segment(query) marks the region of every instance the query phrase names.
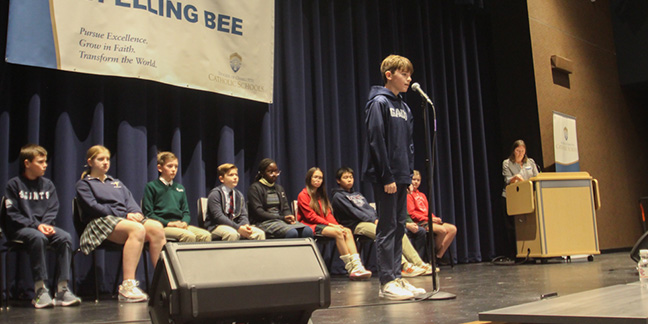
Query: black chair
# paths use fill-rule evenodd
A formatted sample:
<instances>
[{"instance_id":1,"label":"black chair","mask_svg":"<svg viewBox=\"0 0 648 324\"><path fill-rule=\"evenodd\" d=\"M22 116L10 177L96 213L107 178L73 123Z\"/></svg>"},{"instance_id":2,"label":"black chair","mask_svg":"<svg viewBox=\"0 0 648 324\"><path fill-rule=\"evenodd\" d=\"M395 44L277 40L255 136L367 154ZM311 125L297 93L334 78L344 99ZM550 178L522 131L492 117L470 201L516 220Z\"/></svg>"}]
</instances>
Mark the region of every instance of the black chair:
<instances>
[{"instance_id":1,"label":"black chair","mask_svg":"<svg viewBox=\"0 0 648 324\"><path fill-rule=\"evenodd\" d=\"M4 249L5 255L3 259L4 265L8 266L8 261L9 253L14 252L26 252L27 248L24 241L17 239L10 239L7 235L4 245ZM6 198L2 196L0 204L0 238L6 233L5 228L6 230L7 215L5 202ZM4 304L7 309L9 308L9 291L10 287L9 280L9 271L5 271L4 276L5 280L4 299ZM73 284L73 290L75 293L75 279L74 254L71 257L71 280ZM51 291L56 291L56 285L55 280L51 280L52 282ZM56 279L58 275L58 268L55 263L55 268L54 279ZM47 250L53 252L55 252L51 245L48 245ZM0 301L0 308L2 307L2 303ZM0 268L4 268L1 263Z\"/></svg>"},{"instance_id":2,"label":"black chair","mask_svg":"<svg viewBox=\"0 0 648 324\"><path fill-rule=\"evenodd\" d=\"M92 251L93 261L92 266L94 270L95 280L95 303L98 303L99 299L99 272L97 264L97 256L96 251L100 249L106 251L120 252L119 261L112 290L112 297L114 298L117 294L117 288L119 277L123 263L123 244L115 243L106 239L96 249ZM76 197L73 200L74 227L80 238L85 228L83 221L82 209ZM144 264L146 291L148 291L149 283L148 263L146 255L148 244L145 244L142 255L144 258L143 262Z\"/></svg>"},{"instance_id":3,"label":"black chair","mask_svg":"<svg viewBox=\"0 0 648 324\"><path fill-rule=\"evenodd\" d=\"M454 268L454 259L452 251L451 246L449 246L444 255L445 257L447 254L449 261L449 265L452 267L450 268ZM430 233L428 231L428 239L433 239L437 236L434 234L430 237ZM427 249L429 250L429 243ZM437 259L437 263L438 265L438 261ZM432 252L435 253L437 252Z\"/></svg>"},{"instance_id":4,"label":"black chair","mask_svg":"<svg viewBox=\"0 0 648 324\"><path fill-rule=\"evenodd\" d=\"M454 266L454 259L453 254L450 246L446 251L447 256L448 255L451 268L455 267Z\"/></svg>"}]
</instances>

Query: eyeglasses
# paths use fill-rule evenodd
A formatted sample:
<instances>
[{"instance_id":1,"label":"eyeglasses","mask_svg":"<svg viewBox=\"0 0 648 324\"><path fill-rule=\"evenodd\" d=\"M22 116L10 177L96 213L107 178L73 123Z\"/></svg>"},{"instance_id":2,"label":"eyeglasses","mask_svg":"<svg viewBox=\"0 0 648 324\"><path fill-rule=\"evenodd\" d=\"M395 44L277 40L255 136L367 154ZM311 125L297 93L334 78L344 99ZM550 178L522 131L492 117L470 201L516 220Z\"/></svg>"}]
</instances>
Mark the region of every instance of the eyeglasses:
<instances>
[{"instance_id":1,"label":"eyeglasses","mask_svg":"<svg viewBox=\"0 0 648 324\"><path fill-rule=\"evenodd\" d=\"M279 176L281 174L281 170L278 170L274 171L268 171L267 173L270 175L274 175Z\"/></svg>"}]
</instances>

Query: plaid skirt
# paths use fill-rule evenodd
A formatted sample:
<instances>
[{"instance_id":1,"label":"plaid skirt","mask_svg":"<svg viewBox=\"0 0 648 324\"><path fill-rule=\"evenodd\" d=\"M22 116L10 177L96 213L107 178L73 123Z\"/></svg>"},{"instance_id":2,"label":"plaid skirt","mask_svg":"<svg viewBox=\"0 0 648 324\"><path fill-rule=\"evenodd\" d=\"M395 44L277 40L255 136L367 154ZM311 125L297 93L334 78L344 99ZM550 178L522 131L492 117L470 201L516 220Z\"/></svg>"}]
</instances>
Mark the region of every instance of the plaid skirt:
<instances>
[{"instance_id":1,"label":"plaid skirt","mask_svg":"<svg viewBox=\"0 0 648 324\"><path fill-rule=\"evenodd\" d=\"M84 254L88 255L104 241L113 231L118 223L124 219L116 216L110 215L94 219L89 223L87 225L80 238L80 249Z\"/></svg>"},{"instance_id":2,"label":"plaid skirt","mask_svg":"<svg viewBox=\"0 0 648 324\"><path fill-rule=\"evenodd\" d=\"M298 221L294 224L289 224L284 221L280 219L270 219L272 220L267 220L256 224L257 228L258 227L271 236L276 237L285 237L286 233L293 228L296 229L304 228L306 226Z\"/></svg>"}]
</instances>

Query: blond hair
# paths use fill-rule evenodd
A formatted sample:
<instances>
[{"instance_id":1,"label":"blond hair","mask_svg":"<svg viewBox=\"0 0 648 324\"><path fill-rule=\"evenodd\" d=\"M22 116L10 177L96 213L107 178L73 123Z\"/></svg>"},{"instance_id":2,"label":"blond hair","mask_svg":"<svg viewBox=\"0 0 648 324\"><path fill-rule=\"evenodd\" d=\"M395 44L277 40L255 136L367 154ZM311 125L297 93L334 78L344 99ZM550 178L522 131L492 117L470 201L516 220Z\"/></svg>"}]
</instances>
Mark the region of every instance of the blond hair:
<instances>
[{"instance_id":1,"label":"blond hair","mask_svg":"<svg viewBox=\"0 0 648 324\"><path fill-rule=\"evenodd\" d=\"M91 160L97 157L99 154L106 153L110 156L111 152L107 148L102 145L95 145L88 149L86 156L86 161ZM85 165L86 169L82 172L81 179L82 179L87 175L89 174L91 170L91 166L89 164Z\"/></svg>"},{"instance_id":2,"label":"blond hair","mask_svg":"<svg viewBox=\"0 0 648 324\"><path fill-rule=\"evenodd\" d=\"M238 170L238 169L234 164L230 163L226 163L221 165L218 167L218 175L219 177L223 177L227 174L232 170Z\"/></svg>"},{"instance_id":3,"label":"blond hair","mask_svg":"<svg viewBox=\"0 0 648 324\"><path fill-rule=\"evenodd\" d=\"M178 160L178 159L174 153L167 151L162 151L164 152L159 152L157 155L157 164L161 166L162 166L166 163L174 160Z\"/></svg>"},{"instance_id":4,"label":"blond hair","mask_svg":"<svg viewBox=\"0 0 648 324\"><path fill-rule=\"evenodd\" d=\"M413 66L409 59L405 57L397 55L392 54L387 57L382 61L381 66L381 72L383 81L386 85L387 81L386 72L391 72L392 74L399 70L403 70L404 72L408 72L413 73Z\"/></svg>"}]
</instances>

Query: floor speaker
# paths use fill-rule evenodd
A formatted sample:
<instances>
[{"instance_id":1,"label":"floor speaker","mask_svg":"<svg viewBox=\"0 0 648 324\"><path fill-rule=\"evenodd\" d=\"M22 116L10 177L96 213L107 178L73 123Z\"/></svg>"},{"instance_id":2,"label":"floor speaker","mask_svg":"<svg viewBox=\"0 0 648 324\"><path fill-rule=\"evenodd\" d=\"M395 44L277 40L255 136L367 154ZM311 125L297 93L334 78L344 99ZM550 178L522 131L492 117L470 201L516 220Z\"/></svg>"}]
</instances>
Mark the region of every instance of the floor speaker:
<instances>
[{"instance_id":1,"label":"floor speaker","mask_svg":"<svg viewBox=\"0 0 648 324\"><path fill-rule=\"evenodd\" d=\"M309 239L282 239L259 241L210 242L198 243L166 243L156 267L150 292L149 311L153 323L226 323L239 322L262 323L308 323L313 310L330 306L330 276L314 241Z\"/></svg>"},{"instance_id":2,"label":"floor speaker","mask_svg":"<svg viewBox=\"0 0 648 324\"><path fill-rule=\"evenodd\" d=\"M645 232L636 243L632 249L630 253L630 257L636 262L639 262L640 258L640 254L639 253L641 249L648 249L648 232Z\"/></svg>"}]
</instances>

